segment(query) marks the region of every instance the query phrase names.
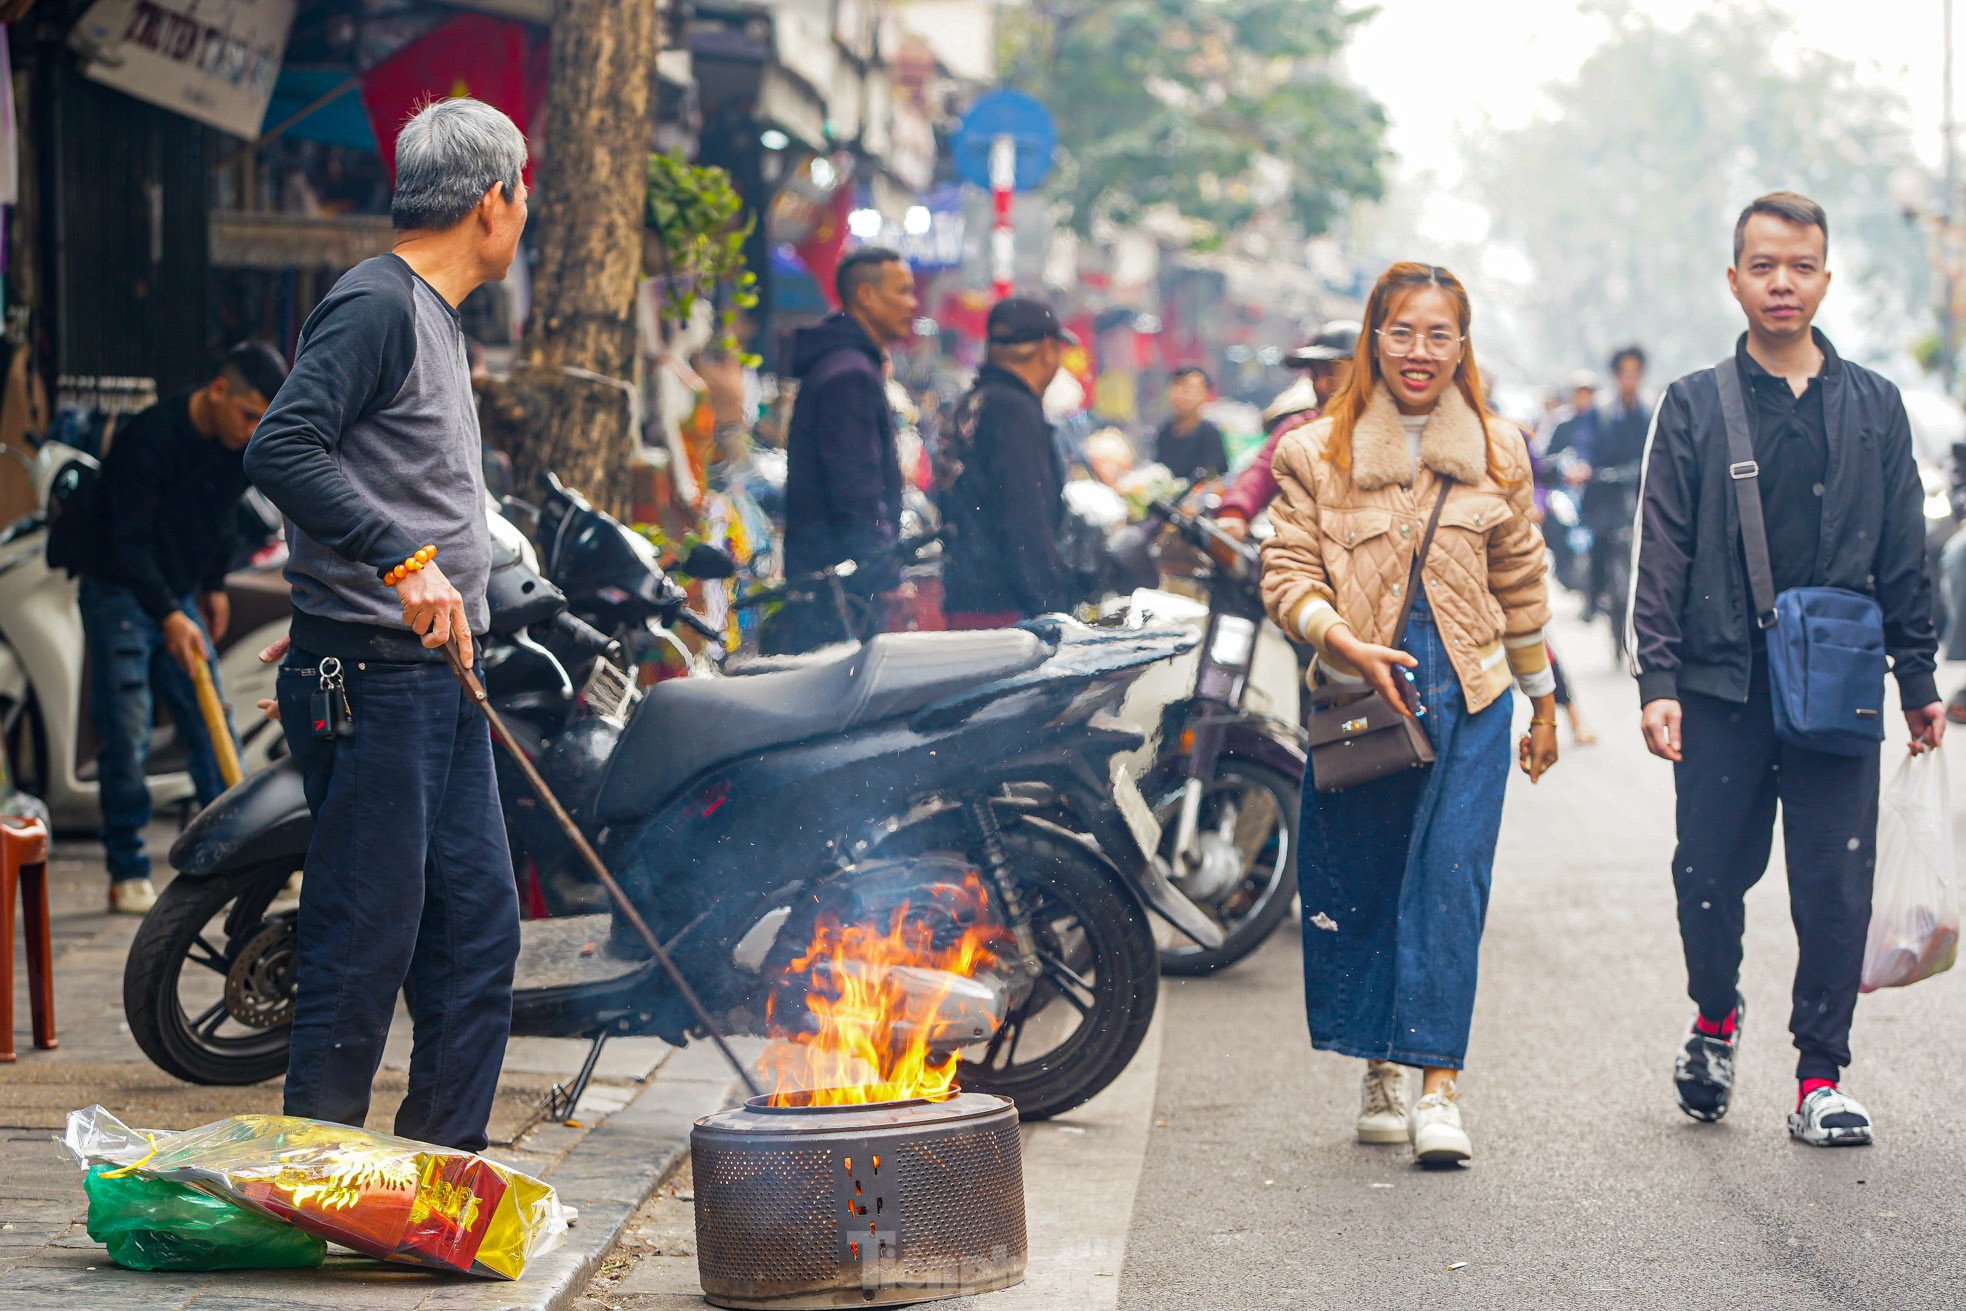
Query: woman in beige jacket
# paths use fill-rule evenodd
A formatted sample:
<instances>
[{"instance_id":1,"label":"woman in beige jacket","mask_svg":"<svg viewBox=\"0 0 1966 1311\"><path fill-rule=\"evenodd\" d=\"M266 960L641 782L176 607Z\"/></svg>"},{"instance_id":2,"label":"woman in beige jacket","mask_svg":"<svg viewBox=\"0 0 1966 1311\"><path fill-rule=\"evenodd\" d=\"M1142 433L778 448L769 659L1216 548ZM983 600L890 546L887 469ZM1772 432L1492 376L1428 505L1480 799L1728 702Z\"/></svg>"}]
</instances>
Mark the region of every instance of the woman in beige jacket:
<instances>
[{"instance_id":1,"label":"woman in beige jacket","mask_svg":"<svg viewBox=\"0 0 1966 1311\"><path fill-rule=\"evenodd\" d=\"M1350 382L1319 421L1284 436L1273 461L1281 496L1270 510L1276 534L1264 550L1263 593L1275 622L1314 647L1321 682L1372 689L1402 707L1405 683L1418 693L1420 721L1437 754L1433 765L1335 792L1319 793L1307 769L1298 863L1304 922L1307 1012L1314 1046L1367 1060L1357 1137L1366 1142L1412 1142L1418 1160L1454 1164L1472 1155L1455 1096L1472 1014L1478 953L1509 765L1513 680L1532 701L1534 713L1516 754L1533 782L1557 760L1553 683L1542 629L1548 618L1543 542L1531 519L1532 474L1521 432L1488 412L1469 340L1470 306L1464 287L1445 269L1404 262L1386 270L1372 292ZM1445 495L1405 632L1393 632L1427 522ZM1407 1111L1404 1066L1424 1070L1422 1097Z\"/></svg>"}]
</instances>

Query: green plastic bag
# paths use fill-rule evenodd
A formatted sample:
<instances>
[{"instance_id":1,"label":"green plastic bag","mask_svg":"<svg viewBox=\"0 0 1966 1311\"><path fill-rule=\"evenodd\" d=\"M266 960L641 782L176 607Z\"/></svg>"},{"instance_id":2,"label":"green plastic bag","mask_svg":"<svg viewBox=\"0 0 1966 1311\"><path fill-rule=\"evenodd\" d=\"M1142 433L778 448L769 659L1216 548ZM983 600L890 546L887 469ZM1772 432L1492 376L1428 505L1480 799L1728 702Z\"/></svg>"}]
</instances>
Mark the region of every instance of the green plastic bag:
<instances>
[{"instance_id":1,"label":"green plastic bag","mask_svg":"<svg viewBox=\"0 0 1966 1311\"><path fill-rule=\"evenodd\" d=\"M119 1173L112 1165L91 1166L84 1180L89 1204L87 1231L91 1238L105 1245L114 1263L138 1271L203 1271L233 1269L310 1268L322 1264L327 1246L322 1239L187 1186L134 1173Z\"/></svg>"}]
</instances>

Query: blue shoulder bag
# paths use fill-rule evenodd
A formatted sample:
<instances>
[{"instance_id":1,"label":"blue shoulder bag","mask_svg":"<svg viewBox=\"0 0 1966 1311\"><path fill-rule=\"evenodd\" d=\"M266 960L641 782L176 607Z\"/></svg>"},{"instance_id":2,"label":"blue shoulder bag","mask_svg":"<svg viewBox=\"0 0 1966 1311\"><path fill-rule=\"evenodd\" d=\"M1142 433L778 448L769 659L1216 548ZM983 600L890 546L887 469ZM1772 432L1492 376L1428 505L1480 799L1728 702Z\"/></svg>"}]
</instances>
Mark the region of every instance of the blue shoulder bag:
<instances>
[{"instance_id":1,"label":"blue shoulder bag","mask_svg":"<svg viewBox=\"0 0 1966 1311\"><path fill-rule=\"evenodd\" d=\"M1775 729L1779 738L1790 745L1837 755L1861 756L1874 751L1886 736L1883 711L1886 658L1881 607L1870 595L1835 587L1797 587L1775 594L1750 430L1736 359L1730 354L1715 367L1756 625L1765 632Z\"/></svg>"}]
</instances>

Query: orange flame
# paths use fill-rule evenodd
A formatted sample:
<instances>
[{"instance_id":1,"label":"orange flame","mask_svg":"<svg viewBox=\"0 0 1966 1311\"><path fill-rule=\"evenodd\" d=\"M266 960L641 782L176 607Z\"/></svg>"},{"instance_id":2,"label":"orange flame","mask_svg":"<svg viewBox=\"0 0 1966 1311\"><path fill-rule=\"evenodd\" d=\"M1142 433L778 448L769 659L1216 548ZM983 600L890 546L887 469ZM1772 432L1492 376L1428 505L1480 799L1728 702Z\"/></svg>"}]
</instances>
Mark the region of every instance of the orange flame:
<instances>
[{"instance_id":1,"label":"orange flame","mask_svg":"<svg viewBox=\"0 0 1966 1311\"><path fill-rule=\"evenodd\" d=\"M933 923L903 903L892 912L884 932L875 924L844 924L832 914L819 917L808 951L792 963L789 972L812 980L801 996L774 993L766 1007L771 1031L780 1035L769 1044L759 1066L772 1086L769 1105L858 1105L914 1098L938 1099L954 1095L958 1058L953 1051L937 1052L933 1039L951 1015L969 1017L970 1001L949 1002L955 988L998 959L990 946L1004 931L981 914L985 899L980 879L971 872L960 887L964 929L955 943L937 947ZM954 885L944 884L937 891L956 892ZM803 1011L784 1012L803 1001Z\"/></svg>"}]
</instances>

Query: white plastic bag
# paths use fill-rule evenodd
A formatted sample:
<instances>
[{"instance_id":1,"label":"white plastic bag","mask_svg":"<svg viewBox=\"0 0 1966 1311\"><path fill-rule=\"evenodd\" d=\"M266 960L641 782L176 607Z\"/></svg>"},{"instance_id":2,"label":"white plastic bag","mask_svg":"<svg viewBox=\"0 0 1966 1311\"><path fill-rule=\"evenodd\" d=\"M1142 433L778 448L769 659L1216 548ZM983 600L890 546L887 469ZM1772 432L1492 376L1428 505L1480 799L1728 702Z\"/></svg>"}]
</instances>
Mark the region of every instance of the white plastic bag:
<instances>
[{"instance_id":1,"label":"white plastic bag","mask_svg":"<svg viewBox=\"0 0 1966 1311\"><path fill-rule=\"evenodd\" d=\"M1947 769L1942 751L1928 751L1917 756L1907 755L1881 794L1873 902L1860 983L1861 992L1914 983L1950 968L1956 959L1960 927L1960 908L1954 872L1954 849Z\"/></svg>"}]
</instances>

